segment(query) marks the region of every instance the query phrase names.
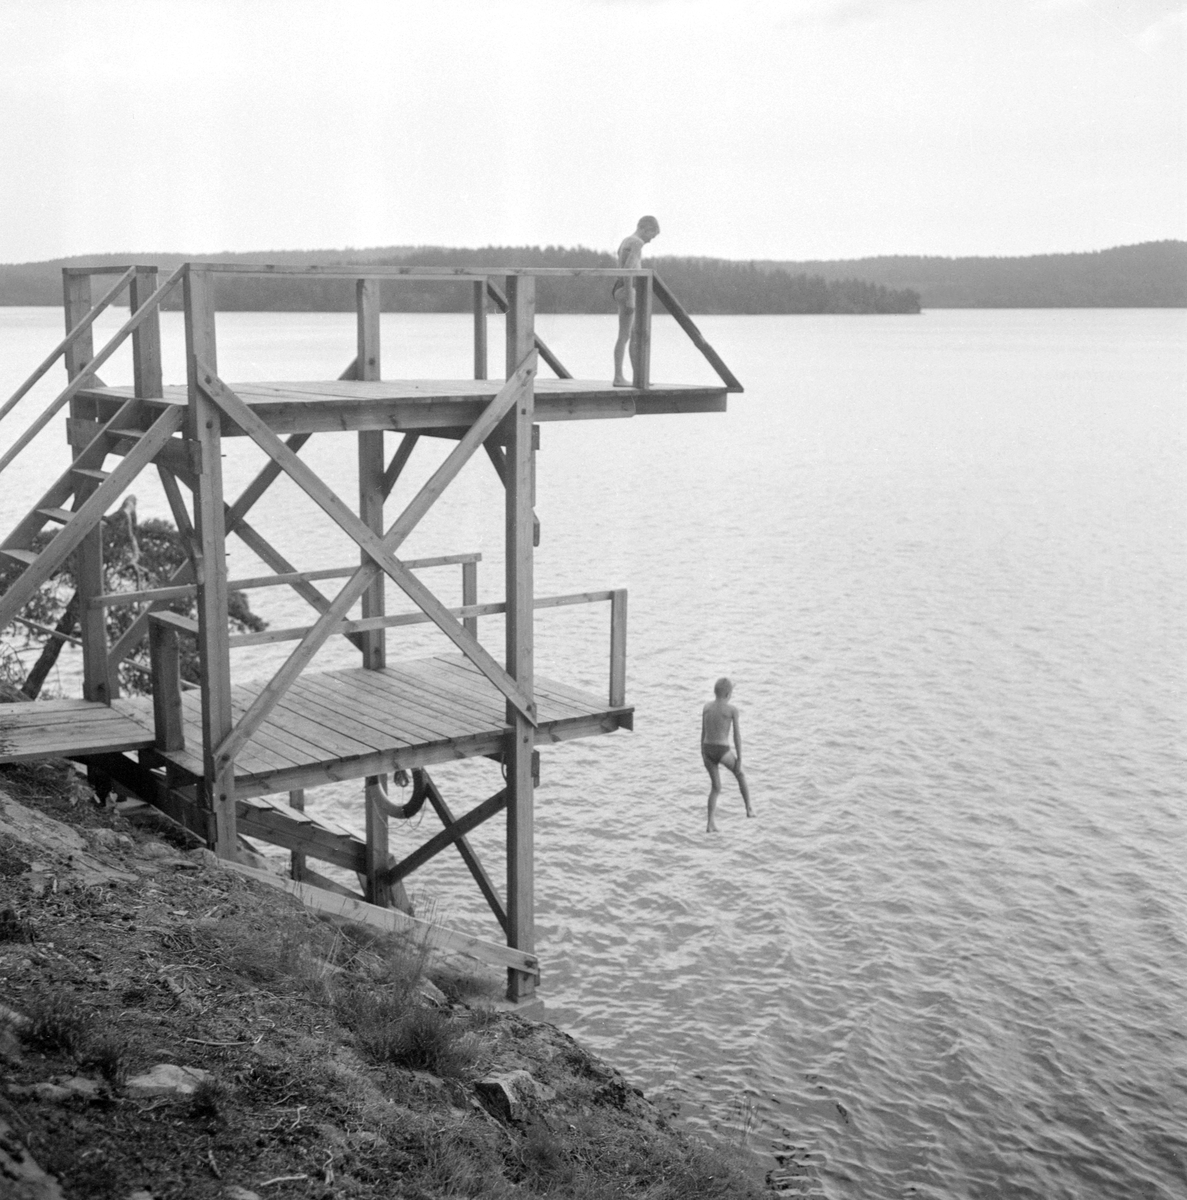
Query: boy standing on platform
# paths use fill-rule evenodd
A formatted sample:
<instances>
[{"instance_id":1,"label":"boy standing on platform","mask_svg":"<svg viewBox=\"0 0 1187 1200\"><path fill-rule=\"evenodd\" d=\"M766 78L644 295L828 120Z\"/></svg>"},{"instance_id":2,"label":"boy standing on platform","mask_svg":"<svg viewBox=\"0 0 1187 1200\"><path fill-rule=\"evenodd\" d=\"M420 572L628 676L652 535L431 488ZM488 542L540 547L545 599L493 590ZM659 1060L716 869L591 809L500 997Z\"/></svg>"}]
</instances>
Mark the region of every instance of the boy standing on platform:
<instances>
[{"instance_id":1,"label":"boy standing on platform","mask_svg":"<svg viewBox=\"0 0 1187 1200\"><path fill-rule=\"evenodd\" d=\"M753 816L749 792L741 761L740 715L738 709L729 702L733 688L731 681L723 676L714 684L715 699L704 706L702 720L701 752L703 761L711 779L711 788L708 799L708 817L707 832L716 832L715 811L721 788L719 764L724 765L735 775L744 801L747 818ZM736 751L730 748L731 731Z\"/></svg>"},{"instance_id":2,"label":"boy standing on platform","mask_svg":"<svg viewBox=\"0 0 1187 1200\"><path fill-rule=\"evenodd\" d=\"M618 306L619 330L614 350L614 374L613 385L617 387L630 387L633 383L626 379L623 373L624 352L630 342L635 313L635 290L633 277L621 277L613 285L612 294ZM643 245L651 241L660 231L658 222L654 216L646 215L639 219L635 232L623 240L617 251L617 265L625 269L636 269L640 267ZM631 361L634 368L634 347L631 345Z\"/></svg>"}]
</instances>

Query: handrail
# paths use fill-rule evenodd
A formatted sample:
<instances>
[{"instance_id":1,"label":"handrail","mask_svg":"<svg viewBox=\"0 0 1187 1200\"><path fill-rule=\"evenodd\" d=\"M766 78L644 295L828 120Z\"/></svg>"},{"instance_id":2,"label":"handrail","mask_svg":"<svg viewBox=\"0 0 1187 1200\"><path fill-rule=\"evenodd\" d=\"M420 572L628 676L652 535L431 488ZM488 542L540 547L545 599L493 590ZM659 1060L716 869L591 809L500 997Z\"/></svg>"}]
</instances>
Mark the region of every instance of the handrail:
<instances>
[{"instance_id":1,"label":"handrail","mask_svg":"<svg viewBox=\"0 0 1187 1200\"><path fill-rule=\"evenodd\" d=\"M334 632L342 634L371 631L431 622L432 618L421 611L341 621ZM306 635L314 626L298 626L230 636L229 643L232 648L298 640ZM594 592L574 593L551 597L534 597L534 608L550 608L610 601L615 597L613 589ZM506 613L506 601L497 601L459 606L445 610L452 616L460 618L472 618Z\"/></svg>"},{"instance_id":2,"label":"handrail","mask_svg":"<svg viewBox=\"0 0 1187 1200\"><path fill-rule=\"evenodd\" d=\"M83 642L78 638L24 617L16 616L13 620L47 636L48 640L59 640L76 647L82 647ZM144 674L149 675L151 669L138 662L133 661L126 664L129 668Z\"/></svg>"},{"instance_id":3,"label":"handrail","mask_svg":"<svg viewBox=\"0 0 1187 1200\"><path fill-rule=\"evenodd\" d=\"M727 386L729 392L743 392L742 386L713 348L703 336L698 328L657 273L653 273L652 284L657 297L693 342Z\"/></svg>"},{"instance_id":4,"label":"handrail","mask_svg":"<svg viewBox=\"0 0 1187 1200\"><path fill-rule=\"evenodd\" d=\"M491 276L550 277L645 277L653 274L652 268L598 267L462 267L402 266L371 264L343 264L302 266L285 264L240 264L192 261L182 265L204 273L311 277L356 279L365 278L417 278L434 281L463 280L482 280Z\"/></svg>"},{"instance_id":5,"label":"handrail","mask_svg":"<svg viewBox=\"0 0 1187 1200\"><path fill-rule=\"evenodd\" d=\"M178 634L198 635L198 623L192 618L166 611L149 614L151 670L154 690L154 712L157 717L158 749L181 750L185 745L181 721ZM534 608L551 608L609 601L611 606L609 704L615 708L625 707L627 601L627 589L610 589L600 591L534 598ZM433 618L420 612L340 622L336 633L360 632L425 623ZM311 627L297 627L229 637L229 645L234 648L303 638ZM482 616L505 613L508 607L505 601L480 604L468 604L447 610L452 616L472 620Z\"/></svg>"},{"instance_id":6,"label":"handrail","mask_svg":"<svg viewBox=\"0 0 1187 1200\"><path fill-rule=\"evenodd\" d=\"M358 570L358 564L347 567L266 575L227 581L228 591L241 591L338 578L348 578ZM137 591L101 593L90 602L97 607L112 607L124 604L167 602L196 595L197 584L188 584ZM433 567L474 563L483 560L480 552L472 552L403 561L406 568L425 569Z\"/></svg>"},{"instance_id":7,"label":"handrail","mask_svg":"<svg viewBox=\"0 0 1187 1200\"><path fill-rule=\"evenodd\" d=\"M0 409L0 422L53 365L94 322L101 313L110 305L136 274L136 267L129 267L115 284L67 334L54 350L26 380Z\"/></svg>"},{"instance_id":8,"label":"handrail","mask_svg":"<svg viewBox=\"0 0 1187 1200\"><path fill-rule=\"evenodd\" d=\"M1 472L37 435L63 406L88 384L92 375L152 313L156 311L164 298L184 275L184 267L180 267L144 302L106 345L79 372L71 382L0 459Z\"/></svg>"}]
</instances>

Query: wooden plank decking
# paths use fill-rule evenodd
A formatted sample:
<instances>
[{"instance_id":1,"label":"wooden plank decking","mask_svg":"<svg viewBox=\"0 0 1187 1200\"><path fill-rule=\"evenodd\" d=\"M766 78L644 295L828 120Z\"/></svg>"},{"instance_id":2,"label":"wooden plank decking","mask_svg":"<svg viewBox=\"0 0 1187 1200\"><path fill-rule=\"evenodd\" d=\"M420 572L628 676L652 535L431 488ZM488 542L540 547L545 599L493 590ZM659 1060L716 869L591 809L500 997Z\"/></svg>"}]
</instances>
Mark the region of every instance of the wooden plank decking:
<instances>
[{"instance_id":1,"label":"wooden plank decking","mask_svg":"<svg viewBox=\"0 0 1187 1200\"><path fill-rule=\"evenodd\" d=\"M120 700L110 707L102 703L70 699L0 705L0 763L31 761L52 757L69 757L144 749L153 745L151 705L147 709L134 701Z\"/></svg>"},{"instance_id":2,"label":"wooden plank decking","mask_svg":"<svg viewBox=\"0 0 1187 1200\"><path fill-rule=\"evenodd\" d=\"M349 668L301 676L236 760L236 795L245 798L287 792L291 789L500 752L505 734L505 700L474 667L458 654L395 663L380 671ZM53 756L70 758L151 748L154 740L151 699L136 697L117 700L112 706L75 699L0 706L0 762L28 761ZM537 677L535 683L539 720L535 744L550 744L632 727L633 707L611 705L595 696L550 679ZM186 749L158 755L196 778L202 774L202 742L198 692L182 695ZM232 689L232 706L236 720L246 711L261 687L241 684Z\"/></svg>"},{"instance_id":3,"label":"wooden plank decking","mask_svg":"<svg viewBox=\"0 0 1187 1200\"><path fill-rule=\"evenodd\" d=\"M276 434L375 429L408 431L470 427L502 386L503 380L432 380L354 380L231 383L227 384ZM723 384L701 385L653 384L645 390L613 387L608 381L535 378L535 421L626 418L638 415L727 411L727 391ZM131 386L84 389L81 398L123 403L135 394ZM153 409L187 403L186 387L171 385L163 388L164 397L146 401ZM242 430L225 420L222 436L240 436Z\"/></svg>"},{"instance_id":4,"label":"wooden plank decking","mask_svg":"<svg viewBox=\"0 0 1187 1200\"><path fill-rule=\"evenodd\" d=\"M459 654L394 663L381 671L352 668L305 674L296 681L235 760L235 795L245 798L500 752L506 728L505 700L473 666ZM538 676L535 685L538 710L537 746L604 733L632 725L633 708L612 706L593 695ZM160 758L197 777L202 773L201 728L197 694L182 696L186 749L161 753ZM242 685L232 688L232 713L237 721L257 696L260 686ZM143 705L146 715L151 709L148 701L126 701Z\"/></svg>"}]
</instances>

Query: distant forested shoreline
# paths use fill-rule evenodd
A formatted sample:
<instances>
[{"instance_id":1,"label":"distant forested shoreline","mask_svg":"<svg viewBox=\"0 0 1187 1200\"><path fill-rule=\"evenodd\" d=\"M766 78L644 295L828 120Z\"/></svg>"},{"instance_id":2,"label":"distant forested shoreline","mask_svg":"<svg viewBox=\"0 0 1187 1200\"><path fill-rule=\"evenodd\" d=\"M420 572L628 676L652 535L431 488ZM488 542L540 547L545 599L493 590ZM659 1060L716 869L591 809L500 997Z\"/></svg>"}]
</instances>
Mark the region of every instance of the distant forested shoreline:
<instances>
[{"instance_id":1,"label":"distant forested shoreline","mask_svg":"<svg viewBox=\"0 0 1187 1200\"><path fill-rule=\"evenodd\" d=\"M1167 240L1111 248L1094 252L1015 257L958 257L886 256L843 261L765 262L756 265L772 269L802 272L829 280L854 276L891 289L909 289L919 294L924 308L1187 307L1187 242Z\"/></svg>"},{"instance_id":2,"label":"distant forested shoreline","mask_svg":"<svg viewBox=\"0 0 1187 1200\"><path fill-rule=\"evenodd\" d=\"M655 256L646 258L691 314L916 313L923 308L968 307L1187 307L1187 241L1161 241L1088 253L1005 258L953 258L897 256L838 261L786 262ZM612 254L585 248L519 247L476 248L404 247L353 250L196 255L131 253L84 256L35 263L0 265L0 306L61 304L61 267L139 262L157 263L166 272L188 258L202 261L272 263L279 265L431 265L459 267L614 266ZM349 281L282 277L223 277L218 280L218 306L224 310L345 311L354 307L353 285ZM383 285L383 308L388 311L465 311L471 302L468 286L390 280ZM543 312L612 312L608 279L542 278L538 282L538 309Z\"/></svg>"},{"instance_id":3,"label":"distant forested shoreline","mask_svg":"<svg viewBox=\"0 0 1187 1200\"><path fill-rule=\"evenodd\" d=\"M830 279L747 262L654 256L648 259L687 310L694 313L919 313L920 301L916 292L844 278ZM273 263L279 265L355 265L477 267L613 267L616 261L611 253L582 248L520 246L471 249L425 247L359 251L261 253L188 256L201 261ZM250 276L216 278L217 304L224 311L350 311L355 305L353 282L348 280ZM0 266L0 306L61 304L61 267L67 265L149 262L169 271L186 257L173 255L101 255L41 263ZM380 288L384 311L468 312L472 301L468 281L450 285L412 280L384 282ZM537 309L542 312L614 312L610 279L543 277L537 281ZM180 307L177 296L165 307Z\"/></svg>"}]
</instances>

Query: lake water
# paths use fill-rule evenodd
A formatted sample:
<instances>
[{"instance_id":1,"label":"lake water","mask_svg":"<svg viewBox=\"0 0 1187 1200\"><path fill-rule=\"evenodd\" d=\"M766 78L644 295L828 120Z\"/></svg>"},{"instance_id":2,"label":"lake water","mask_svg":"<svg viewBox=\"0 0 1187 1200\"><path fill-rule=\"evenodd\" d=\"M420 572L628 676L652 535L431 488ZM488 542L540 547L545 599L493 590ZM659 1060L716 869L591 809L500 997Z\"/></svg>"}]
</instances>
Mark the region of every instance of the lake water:
<instances>
[{"instance_id":1,"label":"lake water","mask_svg":"<svg viewBox=\"0 0 1187 1200\"><path fill-rule=\"evenodd\" d=\"M538 592L630 588L629 700L637 706L636 731L545 750L538 804L538 936L550 1017L620 1066L647 1091L669 1093L698 1128L780 1158L789 1194L840 1197L1187 1197L1187 894L1184 821L1187 631L1187 314L1181 311L931 311L915 317L712 317L702 327L747 387L727 414L543 426L539 469ZM220 370L226 379L334 378L354 355L349 314L221 315ZM408 556L480 549L483 599L501 594L501 491L486 461L475 461L407 545ZM700 705L721 673L734 678L757 817L747 822L731 782L722 798L717 836L703 833L707 780L697 754ZM539 614L537 669L601 692L606 682L607 607L600 606ZM466 317L385 315L385 375L466 374ZM281 488L258 509L258 522L302 568L347 563L355 557L321 515ZM57 311L0 308L0 392L9 392L60 336ZM415 878L422 900L446 922L497 935L459 860L443 856ZM612 317L542 316L541 330L575 374L606 376ZM656 379L707 379L706 370L666 317L657 319ZM35 467L5 479L1 514L9 525L63 453L57 428ZM496 767L473 762L433 772L458 809L498 788ZM354 490L350 439L320 436L303 452L348 499ZM276 624L304 621L302 606L278 593L253 593L253 605ZM360 786L351 784L310 797L358 825ZM446 452L436 445L415 454L391 513ZM227 451L229 487L246 482L260 461L240 442ZM420 653L440 644L423 631L390 636L389 654ZM242 679L277 665L283 652L269 647L235 663ZM167 378L181 378L179 324L167 316ZM457 568L424 576L451 603L459 596ZM148 483L138 490L143 515L167 511ZM497 870L498 840L485 828L474 839ZM483 638L500 645L498 619L483 623ZM236 550L232 575L257 569ZM115 363L104 378L124 382L130 368ZM336 646L319 663L355 661Z\"/></svg>"}]
</instances>

